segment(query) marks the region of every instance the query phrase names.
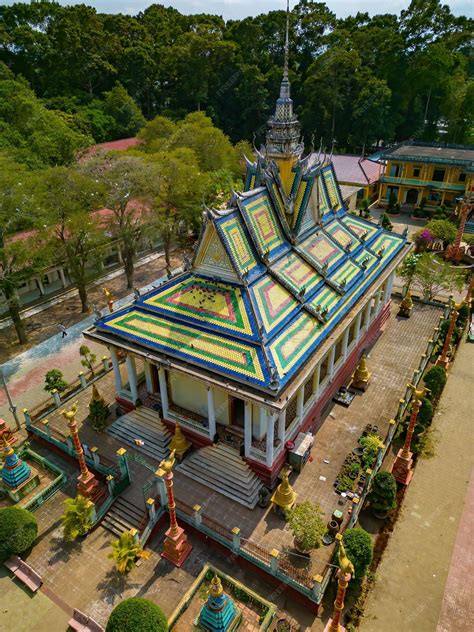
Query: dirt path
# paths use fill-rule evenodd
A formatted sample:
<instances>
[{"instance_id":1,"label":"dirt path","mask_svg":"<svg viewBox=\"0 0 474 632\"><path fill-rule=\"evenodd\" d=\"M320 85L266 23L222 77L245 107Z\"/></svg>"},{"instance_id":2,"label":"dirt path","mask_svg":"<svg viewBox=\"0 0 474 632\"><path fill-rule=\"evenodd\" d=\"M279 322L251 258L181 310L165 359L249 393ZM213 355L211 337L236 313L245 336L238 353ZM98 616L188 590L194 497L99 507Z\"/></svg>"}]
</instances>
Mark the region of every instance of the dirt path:
<instances>
[{"instance_id":1,"label":"dirt path","mask_svg":"<svg viewBox=\"0 0 474 632\"><path fill-rule=\"evenodd\" d=\"M434 426L437 437L436 456L427 461L419 461L413 480L407 492L401 514L378 571L376 585L367 603L365 617L360 627L363 632L400 632L436 632L448 574L456 576L463 559L474 559L473 540L463 528L458 531L467 495L468 486L474 463L472 416L474 401L472 386L472 372L474 357L474 346L464 343L460 347L434 421ZM474 628L474 612L469 593L473 594L473 569L464 575L463 592L452 596L449 585L445 597L456 599L456 619L449 620L449 613L443 607L443 630L459 632ZM463 558L452 554L457 537L456 547L463 546Z\"/></svg>"}]
</instances>

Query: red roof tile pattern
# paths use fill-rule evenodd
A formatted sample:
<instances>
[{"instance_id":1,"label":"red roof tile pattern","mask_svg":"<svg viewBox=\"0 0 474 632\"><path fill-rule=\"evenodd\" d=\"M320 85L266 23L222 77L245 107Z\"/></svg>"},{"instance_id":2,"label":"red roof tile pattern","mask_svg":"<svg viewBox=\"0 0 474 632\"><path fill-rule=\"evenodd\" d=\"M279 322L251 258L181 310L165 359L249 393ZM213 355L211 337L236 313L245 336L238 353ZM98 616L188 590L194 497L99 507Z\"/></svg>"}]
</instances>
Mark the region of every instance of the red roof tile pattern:
<instances>
[{"instance_id":1,"label":"red roof tile pattern","mask_svg":"<svg viewBox=\"0 0 474 632\"><path fill-rule=\"evenodd\" d=\"M336 173L337 182L356 184L360 184L364 186L377 182L381 176L382 164L358 156L350 155L333 155L332 160Z\"/></svg>"}]
</instances>

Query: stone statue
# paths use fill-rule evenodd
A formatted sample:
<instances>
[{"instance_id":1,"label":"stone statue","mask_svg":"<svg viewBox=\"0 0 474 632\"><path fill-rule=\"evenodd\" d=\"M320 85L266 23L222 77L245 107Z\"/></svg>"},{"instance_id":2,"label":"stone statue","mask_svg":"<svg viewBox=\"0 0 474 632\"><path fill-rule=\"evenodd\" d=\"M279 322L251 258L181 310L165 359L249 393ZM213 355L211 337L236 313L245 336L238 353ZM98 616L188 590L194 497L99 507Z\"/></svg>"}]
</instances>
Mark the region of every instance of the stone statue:
<instances>
[{"instance_id":1,"label":"stone statue","mask_svg":"<svg viewBox=\"0 0 474 632\"><path fill-rule=\"evenodd\" d=\"M74 421L78 411L78 401L77 401L72 404L72 405L69 410L64 409L59 413L67 420L68 424L72 424Z\"/></svg>"},{"instance_id":2,"label":"stone statue","mask_svg":"<svg viewBox=\"0 0 474 632\"><path fill-rule=\"evenodd\" d=\"M172 450L168 458L161 461L159 465L160 470L167 474L171 473L173 467L176 459L175 458L175 450Z\"/></svg>"}]
</instances>

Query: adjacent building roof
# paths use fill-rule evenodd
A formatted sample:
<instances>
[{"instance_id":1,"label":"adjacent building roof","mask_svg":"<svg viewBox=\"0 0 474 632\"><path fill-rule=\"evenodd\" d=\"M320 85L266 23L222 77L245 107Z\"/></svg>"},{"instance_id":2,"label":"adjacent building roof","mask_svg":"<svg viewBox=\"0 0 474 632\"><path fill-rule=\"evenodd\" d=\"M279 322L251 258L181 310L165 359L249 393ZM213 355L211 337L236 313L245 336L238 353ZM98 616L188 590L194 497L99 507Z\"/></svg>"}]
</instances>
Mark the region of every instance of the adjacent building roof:
<instances>
[{"instance_id":1,"label":"adjacent building roof","mask_svg":"<svg viewBox=\"0 0 474 632\"><path fill-rule=\"evenodd\" d=\"M332 161L336 174L337 181L340 183L351 184L359 184L363 187L376 182L379 180L383 166L379 163L363 157L351 155L332 155Z\"/></svg>"},{"instance_id":2,"label":"adjacent building roof","mask_svg":"<svg viewBox=\"0 0 474 632\"><path fill-rule=\"evenodd\" d=\"M405 141L377 154L381 159L392 160L426 162L431 162L443 164L454 164L465 165L473 170L474 166L474 145L461 145L437 143L425 143L417 141Z\"/></svg>"},{"instance_id":3,"label":"adjacent building roof","mask_svg":"<svg viewBox=\"0 0 474 632\"><path fill-rule=\"evenodd\" d=\"M80 161L86 160L100 153L110 151L123 151L131 147L134 147L138 145L142 142L139 138L131 137L132 138L121 139L113 141L97 144L90 147L81 155Z\"/></svg>"}]
</instances>

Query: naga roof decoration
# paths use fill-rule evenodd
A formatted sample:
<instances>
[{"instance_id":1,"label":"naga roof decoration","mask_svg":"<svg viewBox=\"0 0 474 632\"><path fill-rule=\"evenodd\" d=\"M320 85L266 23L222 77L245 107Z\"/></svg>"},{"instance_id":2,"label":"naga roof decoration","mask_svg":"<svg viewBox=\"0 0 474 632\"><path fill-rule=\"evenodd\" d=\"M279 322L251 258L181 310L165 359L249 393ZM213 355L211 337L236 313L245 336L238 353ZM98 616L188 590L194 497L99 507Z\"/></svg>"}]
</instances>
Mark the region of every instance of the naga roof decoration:
<instances>
[{"instance_id":1,"label":"naga roof decoration","mask_svg":"<svg viewBox=\"0 0 474 632\"><path fill-rule=\"evenodd\" d=\"M95 327L114 343L127 342L162 361L164 356L182 362L202 376L216 375L225 381L230 379L271 395L277 396L330 335L359 299L385 271L393 269L406 245L406 237L385 231L382 227L347 213L331 162L313 152L303 158L297 119L293 112L288 75L288 40L287 36L283 78L274 116L269 119L266 145L257 153L255 162L248 161L244 192L234 194L229 208L223 211L205 210L201 236L192 263L186 262L185 269L138 299L130 306L98 320Z\"/></svg>"},{"instance_id":2,"label":"naga roof decoration","mask_svg":"<svg viewBox=\"0 0 474 632\"><path fill-rule=\"evenodd\" d=\"M350 310L355 303L404 248L406 241L403 236L387 232L379 226L349 214L343 208L336 214L332 210L308 223L301 239L287 226L290 240L283 230L279 212L270 191L274 183L267 178L265 186L234 196L235 205L226 211L207 211L202 232L191 267L136 300L133 305L100 320L96 325L98 329L151 351L180 360L199 369L275 394L286 385ZM333 170L328 169L323 188L334 177ZM307 196L305 212L311 204L311 196Z\"/></svg>"}]
</instances>

